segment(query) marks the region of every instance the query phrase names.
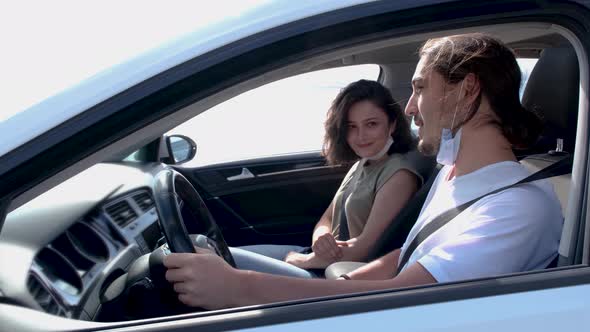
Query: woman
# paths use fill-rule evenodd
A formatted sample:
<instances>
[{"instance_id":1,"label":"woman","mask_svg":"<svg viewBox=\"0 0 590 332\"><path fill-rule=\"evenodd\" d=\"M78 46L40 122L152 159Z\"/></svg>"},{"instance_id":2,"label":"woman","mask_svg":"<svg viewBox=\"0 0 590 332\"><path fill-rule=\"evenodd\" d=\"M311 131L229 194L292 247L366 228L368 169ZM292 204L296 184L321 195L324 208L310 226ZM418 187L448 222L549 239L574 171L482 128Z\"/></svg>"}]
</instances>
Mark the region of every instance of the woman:
<instances>
[{"instance_id":1,"label":"woman","mask_svg":"<svg viewBox=\"0 0 590 332\"><path fill-rule=\"evenodd\" d=\"M287 262L303 269L324 268L336 261L365 261L372 246L401 209L415 193L422 183L421 173L429 171L434 165L433 160L425 158L415 150L416 142L410 130L409 124L399 106L393 99L387 88L375 81L361 80L350 84L339 93L328 112L325 128L324 153L329 164L353 164L332 201L315 227L312 238L311 252L305 254L306 248L294 246L262 245L240 247L243 249ZM235 256L237 267L259 270L246 255L239 253Z\"/></svg>"},{"instance_id":2,"label":"woman","mask_svg":"<svg viewBox=\"0 0 590 332\"><path fill-rule=\"evenodd\" d=\"M562 225L561 207L550 183L542 180L510 188L480 199L427 238L413 251L408 249L416 233L444 212L470 200L516 182L529 175L525 167L518 163L511 148L525 146L535 141L540 131L539 119L522 107L519 99L520 71L513 53L500 41L484 34L465 34L430 40L420 49L420 58L412 81L413 93L406 107L406 114L413 116L420 135L419 147L424 153L434 154L445 166L439 171L416 223L402 247L344 276L348 281L290 278L234 269L217 256L202 250L195 254L172 254L163 261L168 269L166 278L173 283L180 300L187 305L216 308L411 286L476 278L545 268L557 254ZM408 262L400 266L400 258L409 256Z\"/></svg>"}]
</instances>

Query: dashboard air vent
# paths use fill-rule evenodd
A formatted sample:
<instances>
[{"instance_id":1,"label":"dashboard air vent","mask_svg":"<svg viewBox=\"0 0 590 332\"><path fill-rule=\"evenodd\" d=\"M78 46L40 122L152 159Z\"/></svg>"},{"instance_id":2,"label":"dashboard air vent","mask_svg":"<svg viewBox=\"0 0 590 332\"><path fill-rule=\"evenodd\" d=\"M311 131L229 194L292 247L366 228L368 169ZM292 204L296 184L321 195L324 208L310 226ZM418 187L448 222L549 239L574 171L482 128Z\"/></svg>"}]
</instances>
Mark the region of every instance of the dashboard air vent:
<instances>
[{"instance_id":1,"label":"dashboard air vent","mask_svg":"<svg viewBox=\"0 0 590 332\"><path fill-rule=\"evenodd\" d=\"M41 307L45 312L54 315L65 316L65 313L41 282L34 274L30 274L27 283L27 287L30 293L34 299Z\"/></svg>"},{"instance_id":2,"label":"dashboard air vent","mask_svg":"<svg viewBox=\"0 0 590 332\"><path fill-rule=\"evenodd\" d=\"M106 210L110 217L121 227L123 227L130 223L137 218L137 215L130 205L127 201L123 200L107 207Z\"/></svg>"},{"instance_id":3,"label":"dashboard air vent","mask_svg":"<svg viewBox=\"0 0 590 332\"><path fill-rule=\"evenodd\" d=\"M109 251L105 242L97 232L85 222L77 222L55 240L51 243L51 247L57 251L76 268L78 274L82 276L91 269L93 268L96 263L108 261L109 255Z\"/></svg>"},{"instance_id":4,"label":"dashboard air vent","mask_svg":"<svg viewBox=\"0 0 590 332\"><path fill-rule=\"evenodd\" d=\"M141 209L143 211L147 211L154 207L154 203L152 199L148 193L146 192L141 192L141 193L134 195L133 198L138 205Z\"/></svg>"}]
</instances>

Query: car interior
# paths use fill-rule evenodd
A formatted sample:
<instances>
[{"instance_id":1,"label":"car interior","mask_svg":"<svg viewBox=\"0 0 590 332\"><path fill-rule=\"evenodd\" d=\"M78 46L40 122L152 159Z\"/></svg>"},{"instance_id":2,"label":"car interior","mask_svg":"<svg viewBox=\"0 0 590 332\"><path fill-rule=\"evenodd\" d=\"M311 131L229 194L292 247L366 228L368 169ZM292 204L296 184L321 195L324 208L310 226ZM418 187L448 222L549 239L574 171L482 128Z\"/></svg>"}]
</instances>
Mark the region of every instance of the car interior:
<instances>
[{"instance_id":1,"label":"car interior","mask_svg":"<svg viewBox=\"0 0 590 332\"><path fill-rule=\"evenodd\" d=\"M513 48L517 57L538 59L524 89L522 103L541 117L545 126L542 137L534 147L516 152L521 163L535 172L575 152L583 138L576 135L580 97L580 67L574 39L565 29L552 24L539 22L522 22L377 38L323 51L239 83L197 101L161 121L156 122L106 149L108 158L84 170L10 212L0 234L0 250L3 266L0 270L0 290L11 303L68 319L102 322L123 321L191 312L195 310L175 303L173 295L160 291L167 286L150 268L151 253L171 241L177 245L185 240L172 240L183 226L188 234L205 234L223 246L212 245L219 253L223 247L257 244L277 244L310 245L313 227L331 200L348 168L344 166L328 166L319 152L275 156L196 167L186 167L174 153L167 132L191 118L226 100L265 84L298 74L330 68L361 64L378 64L381 69L379 81L389 88L395 99L404 104L411 94L411 78L418 60L417 50L427 38L465 32L487 32L500 38ZM558 259L548 268L555 269L582 263L584 221L579 218L582 195L575 174L571 173L551 178L562 205L564 224ZM373 249L370 258L374 259L402 245L421 208L430 187L438 169L436 168L415 196L392 222ZM198 195L187 194L163 204L160 190L173 190L174 178L159 178L167 170L173 170L187 180ZM181 218L161 209L165 204L173 210L174 202L180 206ZM241 174L245 167L253 177L229 181L230 177ZM195 212L199 195L208 211ZM180 219L184 225L168 226L168 219ZM198 151L182 159L198 158Z\"/></svg>"}]
</instances>

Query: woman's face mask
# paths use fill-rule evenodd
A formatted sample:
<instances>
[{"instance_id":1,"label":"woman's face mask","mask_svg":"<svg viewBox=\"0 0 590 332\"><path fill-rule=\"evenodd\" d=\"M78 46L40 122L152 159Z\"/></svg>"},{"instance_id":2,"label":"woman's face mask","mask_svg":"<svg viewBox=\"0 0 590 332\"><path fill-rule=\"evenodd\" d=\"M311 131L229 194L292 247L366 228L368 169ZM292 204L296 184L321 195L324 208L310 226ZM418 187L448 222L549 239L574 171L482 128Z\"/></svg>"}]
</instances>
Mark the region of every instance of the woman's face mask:
<instances>
[{"instance_id":1,"label":"woman's face mask","mask_svg":"<svg viewBox=\"0 0 590 332\"><path fill-rule=\"evenodd\" d=\"M389 136L386 143L382 149L376 154L375 155L366 157L366 159L371 160L378 160L382 158L387 153L391 146L394 142L393 138L390 136Z\"/></svg>"},{"instance_id":2,"label":"woman's face mask","mask_svg":"<svg viewBox=\"0 0 590 332\"><path fill-rule=\"evenodd\" d=\"M371 101L364 100L353 104L349 110L347 120L347 128L346 139L349 146L359 158L375 160L384 157L393 142L391 135L394 129L394 124L390 122L388 117L384 110L378 107Z\"/></svg>"}]
</instances>

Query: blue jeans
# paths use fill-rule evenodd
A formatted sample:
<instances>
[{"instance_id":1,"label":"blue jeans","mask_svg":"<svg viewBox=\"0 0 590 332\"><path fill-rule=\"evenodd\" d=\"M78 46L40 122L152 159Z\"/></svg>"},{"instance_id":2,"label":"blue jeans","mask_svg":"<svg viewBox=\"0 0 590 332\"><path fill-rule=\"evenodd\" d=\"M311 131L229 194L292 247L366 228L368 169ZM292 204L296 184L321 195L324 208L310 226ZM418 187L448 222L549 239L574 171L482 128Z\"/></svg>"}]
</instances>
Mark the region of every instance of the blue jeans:
<instances>
[{"instance_id":1,"label":"blue jeans","mask_svg":"<svg viewBox=\"0 0 590 332\"><path fill-rule=\"evenodd\" d=\"M295 277L304 278L312 278L316 276L313 273L285 262L284 260L288 253L292 251L300 252L304 247L288 245L250 245L252 246L230 247L230 250L238 269L249 270L271 274Z\"/></svg>"}]
</instances>

